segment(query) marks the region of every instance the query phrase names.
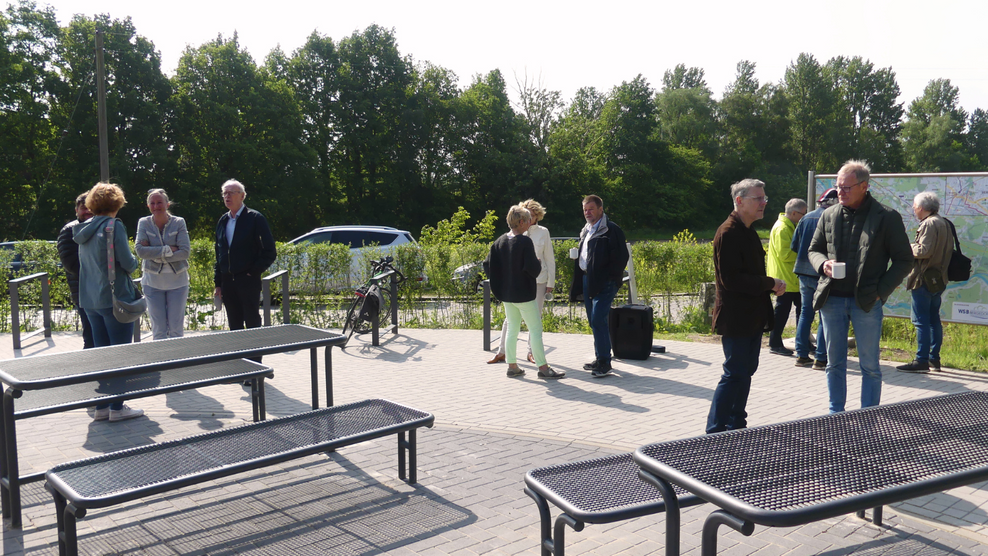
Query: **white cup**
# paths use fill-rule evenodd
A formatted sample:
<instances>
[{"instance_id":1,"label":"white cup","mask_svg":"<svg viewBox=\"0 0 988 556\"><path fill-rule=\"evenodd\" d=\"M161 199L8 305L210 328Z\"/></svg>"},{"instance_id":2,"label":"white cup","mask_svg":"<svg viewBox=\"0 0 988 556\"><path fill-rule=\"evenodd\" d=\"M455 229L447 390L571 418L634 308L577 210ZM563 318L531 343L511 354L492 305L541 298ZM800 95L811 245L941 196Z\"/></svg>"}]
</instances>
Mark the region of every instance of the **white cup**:
<instances>
[{"instance_id":1,"label":"white cup","mask_svg":"<svg viewBox=\"0 0 988 556\"><path fill-rule=\"evenodd\" d=\"M832 278L837 279L844 279L846 275L846 263L842 262L834 262L832 265Z\"/></svg>"},{"instance_id":2,"label":"white cup","mask_svg":"<svg viewBox=\"0 0 988 556\"><path fill-rule=\"evenodd\" d=\"M575 259L579 258L579 248L571 248L569 251L569 258L571 259Z\"/></svg>"},{"instance_id":3,"label":"white cup","mask_svg":"<svg viewBox=\"0 0 988 556\"><path fill-rule=\"evenodd\" d=\"M545 301L552 301L554 297L553 294L553 292L546 292L544 296Z\"/></svg>"},{"instance_id":4,"label":"white cup","mask_svg":"<svg viewBox=\"0 0 988 556\"><path fill-rule=\"evenodd\" d=\"M220 296L214 296L214 310L219 312L222 308L222 297Z\"/></svg>"}]
</instances>

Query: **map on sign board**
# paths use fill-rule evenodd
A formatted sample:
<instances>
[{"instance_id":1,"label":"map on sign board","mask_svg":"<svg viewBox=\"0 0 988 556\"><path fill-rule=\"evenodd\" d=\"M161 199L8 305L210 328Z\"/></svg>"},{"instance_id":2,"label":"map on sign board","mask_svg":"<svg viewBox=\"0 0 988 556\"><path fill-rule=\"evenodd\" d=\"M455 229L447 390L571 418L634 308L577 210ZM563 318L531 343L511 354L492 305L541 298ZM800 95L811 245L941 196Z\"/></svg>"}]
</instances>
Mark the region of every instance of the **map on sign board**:
<instances>
[{"instance_id":1,"label":"map on sign board","mask_svg":"<svg viewBox=\"0 0 988 556\"><path fill-rule=\"evenodd\" d=\"M934 191L941 202L940 214L954 222L963 254L972 259L971 278L964 282L949 282L942 297L941 316L944 321L988 325L988 223L988 174L908 175L877 174L871 176L869 190L878 202L900 212L911 242L915 237L919 223L912 211L912 203L915 195L923 191ZM885 315L909 318L911 311L911 296L902 283L885 304ZM836 175L816 175L816 188L818 196L831 187L835 187Z\"/></svg>"}]
</instances>

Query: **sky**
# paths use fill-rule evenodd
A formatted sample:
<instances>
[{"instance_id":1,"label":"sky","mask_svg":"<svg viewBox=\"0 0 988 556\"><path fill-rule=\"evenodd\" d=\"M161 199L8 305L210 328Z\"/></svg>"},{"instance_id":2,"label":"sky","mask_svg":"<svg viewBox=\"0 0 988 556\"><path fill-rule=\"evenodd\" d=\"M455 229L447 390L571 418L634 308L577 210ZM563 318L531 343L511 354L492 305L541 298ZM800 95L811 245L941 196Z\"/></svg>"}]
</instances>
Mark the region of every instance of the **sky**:
<instances>
[{"instance_id":1,"label":"sky","mask_svg":"<svg viewBox=\"0 0 988 556\"><path fill-rule=\"evenodd\" d=\"M130 16L138 33L150 39L161 54L164 73L173 75L182 52L189 46L196 47L220 35L237 38L259 65L276 45L290 55L314 31L338 41L375 24L394 30L400 54L450 69L458 75L460 88L468 87L476 75L500 69L514 97L520 81L560 91L567 104L579 87L592 86L603 92L643 74L654 89L660 89L663 73L679 64L702 68L716 99L734 79L739 60L755 61L758 81L778 83L801 52L812 54L822 64L834 56L862 56L879 68L890 67L895 71L905 109L933 79L946 78L959 89L960 105L969 112L977 108L988 110L988 42L978 27L988 20L988 3L984 0L941 0L937 2L903 2L899 0L757 0L750 2L715 0L670 1L620 0L587 3L537 0L505 0L490 3L443 0L355 0L322 2L295 0L258 4L181 0L165 2L122 0L38 0L39 6L52 5L61 24L66 25L73 15L106 13L117 20Z\"/></svg>"}]
</instances>

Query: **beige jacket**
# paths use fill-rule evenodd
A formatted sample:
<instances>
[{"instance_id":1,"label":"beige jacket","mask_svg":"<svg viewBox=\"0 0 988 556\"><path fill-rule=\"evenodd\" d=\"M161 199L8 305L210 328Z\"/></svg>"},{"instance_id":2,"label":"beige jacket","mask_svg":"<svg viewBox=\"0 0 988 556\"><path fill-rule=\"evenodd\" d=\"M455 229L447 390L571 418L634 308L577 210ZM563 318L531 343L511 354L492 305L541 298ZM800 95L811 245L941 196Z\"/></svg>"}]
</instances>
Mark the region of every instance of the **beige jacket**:
<instances>
[{"instance_id":1,"label":"beige jacket","mask_svg":"<svg viewBox=\"0 0 988 556\"><path fill-rule=\"evenodd\" d=\"M929 268L939 269L946 281L946 272L953 250L953 238L949 226L946 221L937 214L931 214L921 222L916 233L916 239L911 245L913 255L915 259L913 267L906 280L907 290L916 289L923 284L922 275Z\"/></svg>"}]
</instances>

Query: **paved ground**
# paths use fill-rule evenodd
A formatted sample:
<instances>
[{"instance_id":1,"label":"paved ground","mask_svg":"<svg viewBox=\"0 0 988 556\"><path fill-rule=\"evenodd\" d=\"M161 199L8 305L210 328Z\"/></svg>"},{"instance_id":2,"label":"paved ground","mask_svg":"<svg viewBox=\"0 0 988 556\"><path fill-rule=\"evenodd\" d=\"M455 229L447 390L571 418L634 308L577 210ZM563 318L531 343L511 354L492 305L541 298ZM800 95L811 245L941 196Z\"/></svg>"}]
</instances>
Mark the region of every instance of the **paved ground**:
<instances>
[{"instance_id":1,"label":"paved ground","mask_svg":"<svg viewBox=\"0 0 988 556\"><path fill-rule=\"evenodd\" d=\"M487 365L479 330L402 330L399 336L385 335L381 347L370 346L369 336L355 338L348 349L333 354L337 403L382 396L436 414L436 427L419 433L419 483L411 487L397 479L394 438L360 444L327 456L322 455L89 514L80 524L80 549L87 554L225 555L234 554L538 554L538 511L522 490L524 473L534 467L628 451L646 443L700 435L723 358L718 344L663 342L669 352L643 361L615 361L616 376L592 380L581 364L593 357L589 336L547 334L548 360L569 377L552 383L538 380L531 364L524 379L506 379L504 365ZM904 555L988 554L988 489L984 483L886 508L886 524L881 529L852 516L795 528L757 528L752 538L725 531L720 540L721 555ZM95 422L82 410L17 422L22 472L42 471L54 464L122 448L175 438L250 420L250 405L244 387L228 385L134 401L148 413L144 418L121 423ZM822 414L827 410L824 373L793 367L793 359L771 355L765 350L749 400L751 426ZM608 525L590 525L582 532L567 531L568 554L662 554L662 515ZM53 503L39 482L25 488L24 529L3 531L4 555L56 554ZM955 371L926 375L899 374L887 363L883 401L894 402L945 393L988 389L988 376ZM309 408L308 352L265 357L277 374L268 384L269 415L289 415ZM0 359L82 348L78 334L58 334L51 340L31 338L22 352L12 352L10 335L0 335ZM699 530L710 508L702 506L684 511L682 548L685 554L699 554ZM849 400L858 400L859 381L856 369L849 376Z\"/></svg>"}]
</instances>

